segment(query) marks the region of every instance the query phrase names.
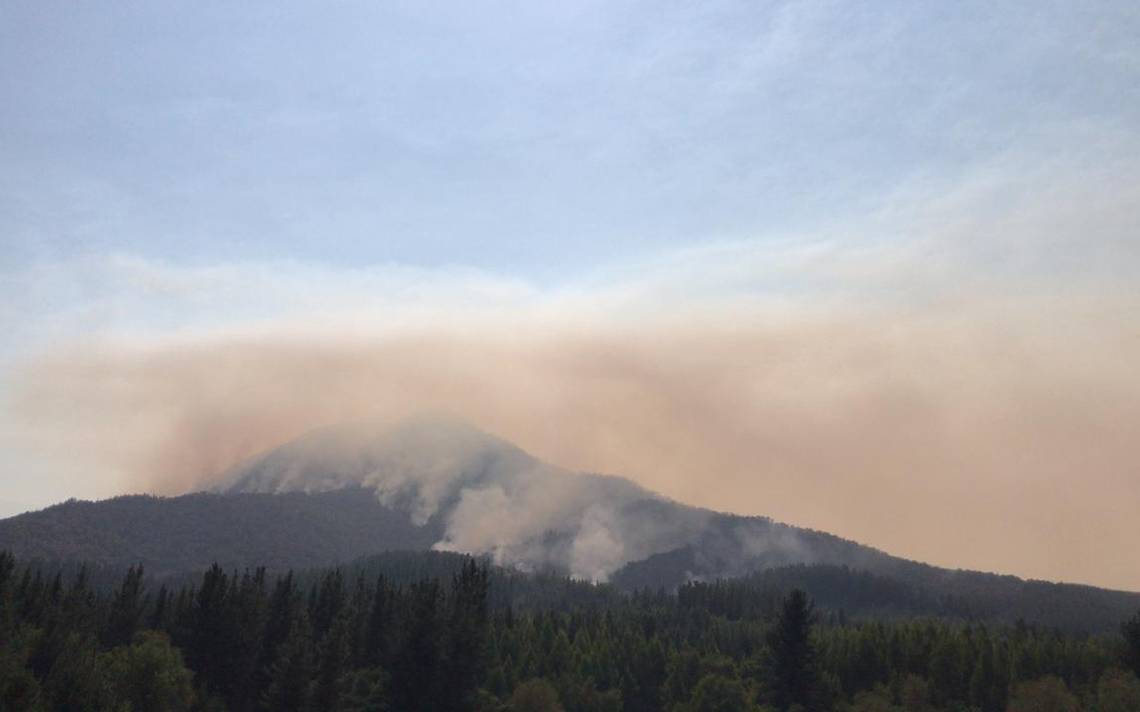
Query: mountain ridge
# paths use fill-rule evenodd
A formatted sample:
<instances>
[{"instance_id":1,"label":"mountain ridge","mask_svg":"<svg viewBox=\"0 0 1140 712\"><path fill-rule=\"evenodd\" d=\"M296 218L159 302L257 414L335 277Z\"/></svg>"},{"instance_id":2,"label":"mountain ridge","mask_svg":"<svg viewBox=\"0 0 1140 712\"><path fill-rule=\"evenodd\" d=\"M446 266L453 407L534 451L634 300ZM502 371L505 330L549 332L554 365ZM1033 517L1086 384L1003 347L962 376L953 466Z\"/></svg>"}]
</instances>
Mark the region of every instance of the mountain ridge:
<instances>
[{"instance_id":1,"label":"mountain ridge","mask_svg":"<svg viewBox=\"0 0 1140 712\"><path fill-rule=\"evenodd\" d=\"M334 565L387 550L441 550L489 556L496 564L525 571L557 571L587 581L612 581L619 589L675 589L686 582L751 577L759 572L798 565L840 567L884 577L939 600L957 596L994 615L1011 609L1010 601L1027 601L1025 608L1070 627L1079 627L1080 614L1053 615L1050 606L1069 611L1085 607L1097 627L1140 606L1140 594L1081 585L1026 581L1012 576L937 567L909 560L827 533L781 523L767 517L728 514L677 503L618 477L573 472L543 462L507 442L462 423L423 420L406 423L373 438L367 425L321 429L247 460L220 478L212 490L167 498L136 494L95 502L72 501L0 521L0 547L27 559L85 561L116 567L140 563L157 576L203 569L215 562L231 569L258 565L279 570Z\"/></svg>"}]
</instances>

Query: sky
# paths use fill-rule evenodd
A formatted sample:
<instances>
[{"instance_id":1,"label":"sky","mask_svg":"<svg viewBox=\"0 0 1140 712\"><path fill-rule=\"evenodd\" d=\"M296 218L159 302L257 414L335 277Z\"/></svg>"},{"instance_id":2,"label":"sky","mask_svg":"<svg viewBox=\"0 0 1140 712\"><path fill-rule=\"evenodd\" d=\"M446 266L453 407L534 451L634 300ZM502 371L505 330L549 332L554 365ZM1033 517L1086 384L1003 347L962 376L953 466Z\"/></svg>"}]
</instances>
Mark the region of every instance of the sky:
<instances>
[{"instance_id":1,"label":"sky","mask_svg":"<svg viewBox=\"0 0 1140 712\"><path fill-rule=\"evenodd\" d=\"M929 563L1140 590L1134 543L1140 539L1140 290L1140 8L1129 2L895 2L299 3L123 2L92 4L6 0L0 10L0 344L0 516L74 497L195 490L238 460L315 427L347 419L447 410L560 465L624 475L680 501L814 527Z\"/></svg>"}]
</instances>

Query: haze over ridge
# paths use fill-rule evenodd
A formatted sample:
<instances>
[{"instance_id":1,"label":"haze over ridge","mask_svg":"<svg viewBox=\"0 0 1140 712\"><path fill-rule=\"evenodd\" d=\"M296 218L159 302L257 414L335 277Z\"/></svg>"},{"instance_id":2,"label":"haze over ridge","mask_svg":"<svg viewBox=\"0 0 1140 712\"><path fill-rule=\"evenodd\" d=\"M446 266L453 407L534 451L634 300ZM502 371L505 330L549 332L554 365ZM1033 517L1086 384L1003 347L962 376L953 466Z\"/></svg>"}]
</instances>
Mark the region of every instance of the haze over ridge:
<instances>
[{"instance_id":1,"label":"haze over ridge","mask_svg":"<svg viewBox=\"0 0 1140 712\"><path fill-rule=\"evenodd\" d=\"M571 472L535 459L513 445L453 417L421 415L394 423L355 422L319 429L244 462L223 476L216 487L226 493L324 492L358 487L372 492L384 506L406 511L416 527L438 522L443 534L433 548L490 556L498 564L532 569L555 567L582 579L604 581L621 566L691 542L709 518L705 513L669 505L667 522L637 514L636 507L660 498L620 478Z\"/></svg>"}]
</instances>

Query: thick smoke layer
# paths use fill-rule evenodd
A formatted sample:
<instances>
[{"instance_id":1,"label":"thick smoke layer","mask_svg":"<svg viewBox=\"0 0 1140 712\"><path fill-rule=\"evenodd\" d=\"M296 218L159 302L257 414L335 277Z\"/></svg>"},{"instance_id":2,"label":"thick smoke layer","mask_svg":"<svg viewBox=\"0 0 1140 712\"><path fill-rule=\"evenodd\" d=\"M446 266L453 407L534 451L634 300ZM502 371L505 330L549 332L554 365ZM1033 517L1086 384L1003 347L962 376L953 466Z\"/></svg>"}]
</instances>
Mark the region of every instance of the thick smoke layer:
<instances>
[{"instance_id":1,"label":"thick smoke layer","mask_svg":"<svg viewBox=\"0 0 1140 712\"><path fill-rule=\"evenodd\" d=\"M470 328L432 327L353 337L295 325L289 333L168 339L143 345L102 344L40 358L21 373L10 417L87 476L105 479L105 494L129 489L174 493L210 486L229 466L316 427L362 418L393 420L425 411L452 413L521 446L544 460L580 471L618 473L676 500L722 510L762 515L847 536L897 554L941 564L1140 589L1131 542L1140 539L1140 481L1135 476L1136 442L1140 442L1140 348L1131 296L1067 297L925 303L920 309L836 307L789 316L760 308L681 313L668 318L576 329L574 320L526 319ZM557 507L574 493L521 487L509 494L493 484L461 493L445 545L506 552L560 514ZM631 545L612 529L610 511L589 511L570 555L585 575L609 571ZM408 476L423 477L433 470L416 465ZM421 503L421 517L434 511L431 497Z\"/></svg>"}]
</instances>

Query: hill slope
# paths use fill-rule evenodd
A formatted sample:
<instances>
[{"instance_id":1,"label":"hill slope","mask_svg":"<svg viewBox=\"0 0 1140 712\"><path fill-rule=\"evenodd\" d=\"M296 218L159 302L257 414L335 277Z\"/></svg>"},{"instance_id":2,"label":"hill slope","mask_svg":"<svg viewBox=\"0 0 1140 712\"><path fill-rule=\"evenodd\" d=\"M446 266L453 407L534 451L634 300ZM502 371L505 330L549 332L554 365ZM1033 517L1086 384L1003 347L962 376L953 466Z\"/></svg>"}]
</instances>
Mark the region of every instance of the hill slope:
<instances>
[{"instance_id":1,"label":"hill slope","mask_svg":"<svg viewBox=\"0 0 1140 712\"><path fill-rule=\"evenodd\" d=\"M177 497L125 496L97 502L72 501L0 521L0 550L9 550L20 558L59 561L83 561L108 566L125 566L141 562L153 575L201 570L215 561L227 567L264 566L279 569L323 566L383 550L428 549L438 538L440 530L437 521L415 526L407 514L381 505L369 490L352 488L322 493L246 494L227 495L199 493Z\"/></svg>"},{"instance_id":2,"label":"hill slope","mask_svg":"<svg viewBox=\"0 0 1140 712\"><path fill-rule=\"evenodd\" d=\"M488 555L499 565L525 570L554 570L589 580L611 580L618 589L675 589L685 582L744 576L771 569L812 572L801 586L828 592L832 604L867 588L859 576L821 574L833 570L868 572L890 582L861 606L873 609L876 600L894 610L1005 620L1021 617L1070 628L1108 628L1140 607L1140 595L1086 587L1023 581L1014 577L937 568L899 558L826 533L781 524L764 517L742 517L690 507L665 499L621 478L575 473L541 462L512 445L458 422L419 420L381 431L366 425L317 431L239 465L225 476L214 492L167 498L132 496L91 503L74 501L0 521L0 546L24 558L88 561L111 566L141 562L154 574L170 574L201 569L216 561L227 567L266 566L273 569L319 567L382 551L435 549Z\"/></svg>"}]
</instances>

